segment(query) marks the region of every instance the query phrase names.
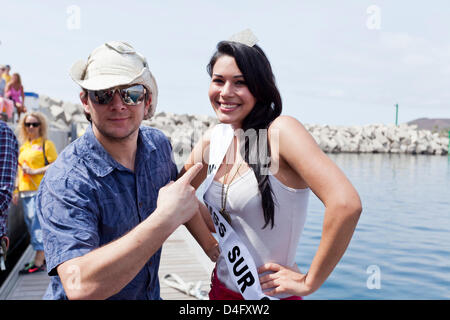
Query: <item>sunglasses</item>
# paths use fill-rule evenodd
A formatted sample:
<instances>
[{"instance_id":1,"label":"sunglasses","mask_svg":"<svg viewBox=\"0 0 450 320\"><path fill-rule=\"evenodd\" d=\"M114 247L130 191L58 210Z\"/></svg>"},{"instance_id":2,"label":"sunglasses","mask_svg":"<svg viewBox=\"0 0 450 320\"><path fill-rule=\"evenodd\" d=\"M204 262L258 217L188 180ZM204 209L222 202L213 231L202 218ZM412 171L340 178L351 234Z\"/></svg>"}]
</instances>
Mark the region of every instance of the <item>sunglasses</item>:
<instances>
[{"instance_id":1,"label":"sunglasses","mask_svg":"<svg viewBox=\"0 0 450 320\"><path fill-rule=\"evenodd\" d=\"M139 84L140 85L135 85L123 88L115 88L103 90L93 91L88 90L88 95L92 102L96 104L103 105L109 104L111 102L116 91L118 91L121 98L124 104L129 105L137 105L143 101L144 101L146 93L146 89L143 85Z\"/></svg>"},{"instance_id":2,"label":"sunglasses","mask_svg":"<svg viewBox=\"0 0 450 320\"><path fill-rule=\"evenodd\" d=\"M24 123L25 126L28 127L39 127L40 125L40 123L36 122L32 122L28 123Z\"/></svg>"}]
</instances>

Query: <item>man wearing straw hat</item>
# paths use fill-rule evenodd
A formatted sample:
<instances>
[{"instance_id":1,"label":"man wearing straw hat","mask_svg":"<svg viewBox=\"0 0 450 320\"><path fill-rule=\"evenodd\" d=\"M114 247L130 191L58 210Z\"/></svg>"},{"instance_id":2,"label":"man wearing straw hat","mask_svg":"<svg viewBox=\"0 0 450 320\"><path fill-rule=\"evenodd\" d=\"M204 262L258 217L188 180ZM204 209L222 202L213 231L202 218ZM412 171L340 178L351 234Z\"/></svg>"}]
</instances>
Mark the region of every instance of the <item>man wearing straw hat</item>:
<instances>
[{"instance_id":1,"label":"man wearing straw hat","mask_svg":"<svg viewBox=\"0 0 450 320\"><path fill-rule=\"evenodd\" d=\"M80 96L84 111L91 125L84 135L66 148L48 170L38 193L37 208L43 232L47 271L52 278L44 299L160 299L158 272L162 243L180 225L191 219L199 209L199 204L190 182L201 169L200 163L176 182L177 169L171 158L171 146L167 138L158 130L148 127L140 127L142 120L154 114L158 91L156 83L145 58L125 42L112 41L104 44L94 50L86 61L80 61L74 64L71 70L71 77L82 89Z\"/></svg>"}]
</instances>

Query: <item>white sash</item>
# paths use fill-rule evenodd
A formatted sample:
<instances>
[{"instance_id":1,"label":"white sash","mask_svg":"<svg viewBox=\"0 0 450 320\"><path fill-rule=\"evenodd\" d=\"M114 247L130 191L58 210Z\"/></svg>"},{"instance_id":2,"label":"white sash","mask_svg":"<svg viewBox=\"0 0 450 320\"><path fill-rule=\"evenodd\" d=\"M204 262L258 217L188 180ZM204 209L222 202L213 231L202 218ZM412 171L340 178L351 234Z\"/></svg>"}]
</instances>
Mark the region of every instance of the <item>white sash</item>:
<instances>
[{"instance_id":1,"label":"white sash","mask_svg":"<svg viewBox=\"0 0 450 320\"><path fill-rule=\"evenodd\" d=\"M277 299L265 295L262 290L260 285L258 273L253 259L247 248L242 242L237 234L230 225L219 212L218 208L213 204L209 203L204 199L204 195L210 186L217 171L225 156L234 136L234 132L230 125L224 124L218 124L211 132L208 174L204 182L203 195L203 199L211 214L219 241L219 244L227 265L230 276L244 298L246 300Z\"/></svg>"}]
</instances>

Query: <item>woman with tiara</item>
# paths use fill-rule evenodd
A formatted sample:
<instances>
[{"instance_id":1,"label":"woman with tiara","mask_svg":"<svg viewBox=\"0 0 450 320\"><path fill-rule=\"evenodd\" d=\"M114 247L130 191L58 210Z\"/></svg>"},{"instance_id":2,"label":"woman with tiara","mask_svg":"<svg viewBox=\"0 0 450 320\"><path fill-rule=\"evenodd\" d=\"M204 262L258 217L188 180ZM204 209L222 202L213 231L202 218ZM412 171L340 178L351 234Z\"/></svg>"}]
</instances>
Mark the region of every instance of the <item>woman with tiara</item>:
<instances>
[{"instance_id":1,"label":"woman with tiara","mask_svg":"<svg viewBox=\"0 0 450 320\"><path fill-rule=\"evenodd\" d=\"M345 175L320 148L301 122L290 116L281 115L282 102L269 61L250 30L246 30L225 41L220 41L207 67L211 80L208 94L211 105L220 123L204 135L192 151L181 173L182 174L197 162L204 162L204 168L191 183L196 189L203 183L203 198L209 210L202 206L202 212L185 225L200 243L212 243L204 240L211 237L210 232L215 229L220 245L220 255L209 248L204 248L213 261L217 258L216 266L213 272L210 299L251 299L270 298L298 300L318 290L331 273L343 255L351 239L362 210L361 202L358 193ZM302 274L295 261L295 254L304 226L310 192L314 193L324 203L325 213L320 244L307 272Z\"/></svg>"}]
</instances>

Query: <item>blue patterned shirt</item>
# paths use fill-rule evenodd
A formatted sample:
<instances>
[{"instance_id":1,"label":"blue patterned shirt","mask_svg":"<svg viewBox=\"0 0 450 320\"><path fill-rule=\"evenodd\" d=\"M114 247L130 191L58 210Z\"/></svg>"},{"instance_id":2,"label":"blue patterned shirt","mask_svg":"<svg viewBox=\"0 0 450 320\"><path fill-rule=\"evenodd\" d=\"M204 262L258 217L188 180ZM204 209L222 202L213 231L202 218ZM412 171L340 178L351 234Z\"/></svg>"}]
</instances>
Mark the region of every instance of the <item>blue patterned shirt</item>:
<instances>
[{"instance_id":1,"label":"blue patterned shirt","mask_svg":"<svg viewBox=\"0 0 450 320\"><path fill-rule=\"evenodd\" d=\"M67 299L59 277L56 271L57 266L66 261L83 255L124 235L149 216L156 208L158 191L170 181L176 179L177 169L172 157L172 149L168 140L161 131L148 127L140 127L134 172L126 168L112 158L94 136L91 128L81 137L65 148L61 154L48 170L39 189L37 197L37 210L43 233L47 270L52 277L44 299ZM132 281L109 299L161 299L158 273L161 251L161 247L149 260Z\"/></svg>"},{"instance_id":2,"label":"blue patterned shirt","mask_svg":"<svg viewBox=\"0 0 450 320\"><path fill-rule=\"evenodd\" d=\"M7 214L10 202L12 198L12 193L14 189L16 177L18 161L18 142L13 132L6 123L0 120L0 236L6 234Z\"/></svg>"}]
</instances>

